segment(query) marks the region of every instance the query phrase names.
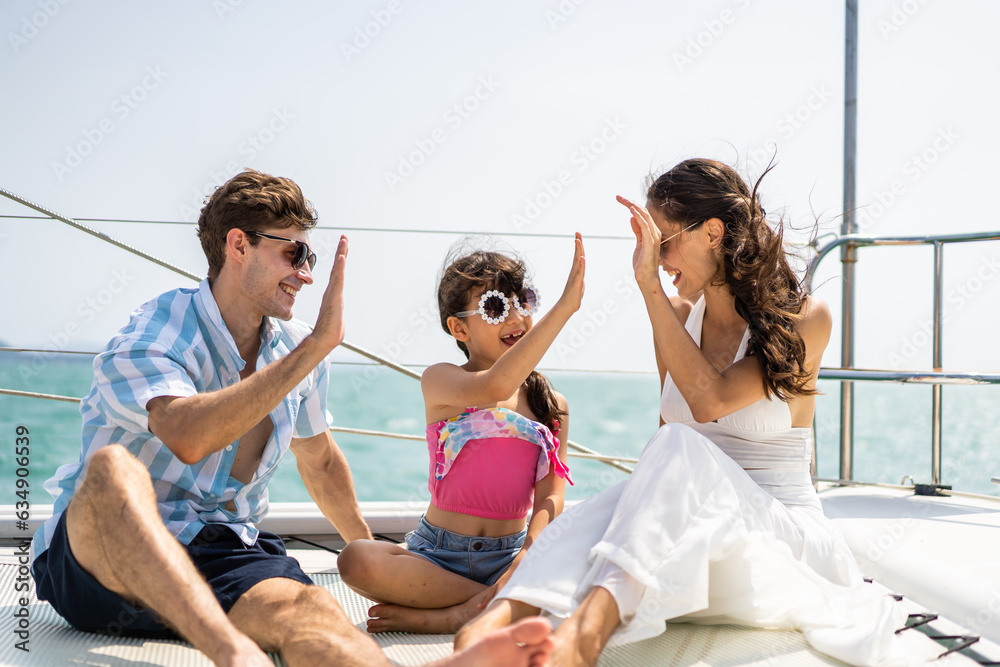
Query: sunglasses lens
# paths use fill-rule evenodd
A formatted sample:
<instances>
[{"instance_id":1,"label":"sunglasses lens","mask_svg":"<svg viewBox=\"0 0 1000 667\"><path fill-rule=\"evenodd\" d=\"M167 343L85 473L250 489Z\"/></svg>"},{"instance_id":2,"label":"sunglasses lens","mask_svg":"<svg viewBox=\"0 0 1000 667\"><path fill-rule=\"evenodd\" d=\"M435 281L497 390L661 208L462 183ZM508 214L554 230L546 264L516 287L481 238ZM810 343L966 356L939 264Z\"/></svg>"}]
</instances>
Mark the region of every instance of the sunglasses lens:
<instances>
[{"instance_id":1,"label":"sunglasses lens","mask_svg":"<svg viewBox=\"0 0 1000 667\"><path fill-rule=\"evenodd\" d=\"M488 317L499 318L505 314L505 305L501 297L495 295L487 297L483 305L483 310Z\"/></svg>"},{"instance_id":2,"label":"sunglasses lens","mask_svg":"<svg viewBox=\"0 0 1000 667\"><path fill-rule=\"evenodd\" d=\"M521 309L529 313L534 311L538 306L538 299L537 294L531 286L524 286L518 294L518 298Z\"/></svg>"},{"instance_id":3,"label":"sunglasses lens","mask_svg":"<svg viewBox=\"0 0 1000 667\"><path fill-rule=\"evenodd\" d=\"M315 266L316 260L316 255L310 252L308 245L300 242L296 244L296 248L292 260L292 268L299 269L308 261L310 270Z\"/></svg>"}]
</instances>

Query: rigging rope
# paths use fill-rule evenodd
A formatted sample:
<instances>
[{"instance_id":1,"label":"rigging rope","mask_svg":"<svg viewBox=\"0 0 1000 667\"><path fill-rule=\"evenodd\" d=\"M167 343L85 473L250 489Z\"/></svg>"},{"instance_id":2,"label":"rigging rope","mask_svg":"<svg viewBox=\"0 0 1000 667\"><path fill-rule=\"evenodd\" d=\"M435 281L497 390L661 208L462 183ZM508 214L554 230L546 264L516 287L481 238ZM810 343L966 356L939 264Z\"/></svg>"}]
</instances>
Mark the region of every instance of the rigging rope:
<instances>
[{"instance_id":1,"label":"rigging rope","mask_svg":"<svg viewBox=\"0 0 1000 667\"><path fill-rule=\"evenodd\" d=\"M549 368L542 367L535 369L540 372L547 373L555 372L559 373L606 374L655 375L658 371L637 369L596 369L574 368ZM0 347L0 352L8 352L48 354L63 354L96 356L100 352L88 351L76 351L36 348ZM329 363L333 365L366 366L380 366L385 364L378 362L370 363L359 361L346 361L330 360ZM419 363L404 364L402 368L427 368L429 364Z\"/></svg>"},{"instance_id":2,"label":"rigging rope","mask_svg":"<svg viewBox=\"0 0 1000 667\"><path fill-rule=\"evenodd\" d=\"M349 227L316 225L313 230L320 230L342 232L349 231L387 233L397 234L402 233L433 234L468 236L482 236L483 232L463 230L386 228L364 227ZM78 222L99 222L194 226L196 222L157 220L119 219L97 218L74 218ZM567 234L544 233L491 231L489 236L510 236L534 238L550 238L563 239L567 238ZM634 241L634 237L586 234L588 239L597 240L607 240ZM11 219L34 219L43 220L48 216L30 216L4 215L0 214L0 218Z\"/></svg>"},{"instance_id":3,"label":"rigging rope","mask_svg":"<svg viewBox=\"0 0 1000 667\"><path fill-rule=\"evenodd\" d=\"M203 278L122 242L66 216L57 213L6 190L0 187L0 195L17 202L53 219L58 220L143 258L191 279L200 282ZM369 351L344 341L340 344L345 348L414 379L420 380L419 373ZM600 453L572 441L568 441L567 446L576 451L594 456L601 456ZM51 395L38 394L30 397L48 398L70 402L79 402L80 399L73 399L69 397L61 397L55 398ZM631 468L616 461L607 462L607 464L624 472L631 472ZM29 392L17 392L0 389L0 393L27 396Z\"/></svg>"},{"instance_id":4,"label":"rigging rope","mask_svg":"<svg viewBox=\"0 0 1000 667\"><path fill-rule=\"evenodd\" d=\"M365 429L346 427L330 427L330 431L334 432L352 434L400 439L425 442L425 436L397 433ZM638 459L627 457L600 455L596 453L575 452L571 452L567 455L579 458L597 460L603 462L612 462L637 463Z\"/></svg>"},{"instance_id":5,"label":"rigging rope","mask_svg":"<svg viewBox=\"0 0 1000 667\"><path fill-rule=\"evenodd\" d=\"M332 432L419 441L425 441L423 436L347 427L329 427ZM595 453L582 446L576 445L586 451L572 452L568 456L595 460L610 464L618 463L617 468L626 472L632 472L629 468L619 463L637 463L637 459L627 457L607 456ZM17 397L35 398L74 403L78 403L83 399L79 398L44 393L20 391L0 388L0 395L9 395Z\"/></svg>"},{"instance_id":6,"label":"rigging rope","mask_svg":"<svg viewBox=\"0 0 1000 667\"><path fill-rule=\"evenodd\" d=\"M77 398L51 394L4 389L0 388L0 394L21 397L35 398L52 400L75 403L79 403L81 399Z\"/></svg>"}]
</instances>

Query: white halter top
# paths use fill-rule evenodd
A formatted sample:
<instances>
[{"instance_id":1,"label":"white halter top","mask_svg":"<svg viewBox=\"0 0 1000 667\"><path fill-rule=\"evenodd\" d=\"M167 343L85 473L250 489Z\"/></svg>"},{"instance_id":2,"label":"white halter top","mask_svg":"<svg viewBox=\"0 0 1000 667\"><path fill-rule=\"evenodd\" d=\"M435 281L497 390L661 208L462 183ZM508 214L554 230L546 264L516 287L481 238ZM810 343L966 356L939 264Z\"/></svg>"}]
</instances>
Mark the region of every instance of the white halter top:
<instances>
[{"instance_id":1,"label":"white halter top","mask_svg":"<svg viewBox=\"0 0 1000 667\"><path fill-rule=\"evenodd\" d=\"M668 373L665 379L661 400L660 412L664 422L685 424L707 437L745 469L800 471L808 473L812 455L812 430L808 428L792 428L791 413L787 404L776 398L761 400L710 423L700 424L695 421L689 407ZM705 300L703 295L694 305L684 327L699 347L705 311ZM737 361L745 355L749 339L749 330L747 328L733 362Z\"/></svg>"}]
</instances>

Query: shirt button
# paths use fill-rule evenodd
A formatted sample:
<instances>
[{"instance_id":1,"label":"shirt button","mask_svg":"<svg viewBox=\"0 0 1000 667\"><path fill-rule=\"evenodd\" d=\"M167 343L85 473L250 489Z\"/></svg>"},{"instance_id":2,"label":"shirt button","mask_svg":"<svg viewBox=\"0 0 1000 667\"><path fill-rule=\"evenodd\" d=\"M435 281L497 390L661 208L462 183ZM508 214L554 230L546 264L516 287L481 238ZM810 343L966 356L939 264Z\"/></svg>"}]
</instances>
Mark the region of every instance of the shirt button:
<instances>
[{"instance_id":1,"label":"shirt button","mask_svg":"<svg viewBox=\"0 0 1000 667\"><path fill-rule=\"evenodd\" d=\"M233 450L233 446L231 444L225 447L226 451L231 451Z\"/></svg>"}]
</instances>

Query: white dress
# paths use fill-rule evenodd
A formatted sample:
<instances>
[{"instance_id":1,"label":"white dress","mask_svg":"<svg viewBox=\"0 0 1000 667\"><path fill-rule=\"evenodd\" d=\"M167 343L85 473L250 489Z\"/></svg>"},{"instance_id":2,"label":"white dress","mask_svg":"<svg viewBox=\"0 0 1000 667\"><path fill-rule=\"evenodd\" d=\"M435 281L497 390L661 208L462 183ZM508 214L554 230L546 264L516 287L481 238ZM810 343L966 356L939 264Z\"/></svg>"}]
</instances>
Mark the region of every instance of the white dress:
<instances>
[{"instance_id":1,"label":"white dress","mask_svg":"<svg viewBox=\"0 0 1000 667\"><path fill-rule=\"evenodd\" d=\"M603 586L613 593L623 619L610 644L633 642L663 633L666 620L700 623L734 623L763 627L800 629L815 649L856 666L904 663L893 631L905 624L905 612L863 579L844 540L823 514L810 478L812 429L792 427L788 405L778 400L763 400L707 425L695 422L687 405L668 375L661 400L661 414L666 424L650 439L629 479L594 496L562 514L541 534L498 597L518 600L542 609L556 624L569 617L595 586ZM695 303L685 328L700 345L704 298ZM746 333L735 359L744 356L749 337Z\"/></svg>"}]
</instances>

